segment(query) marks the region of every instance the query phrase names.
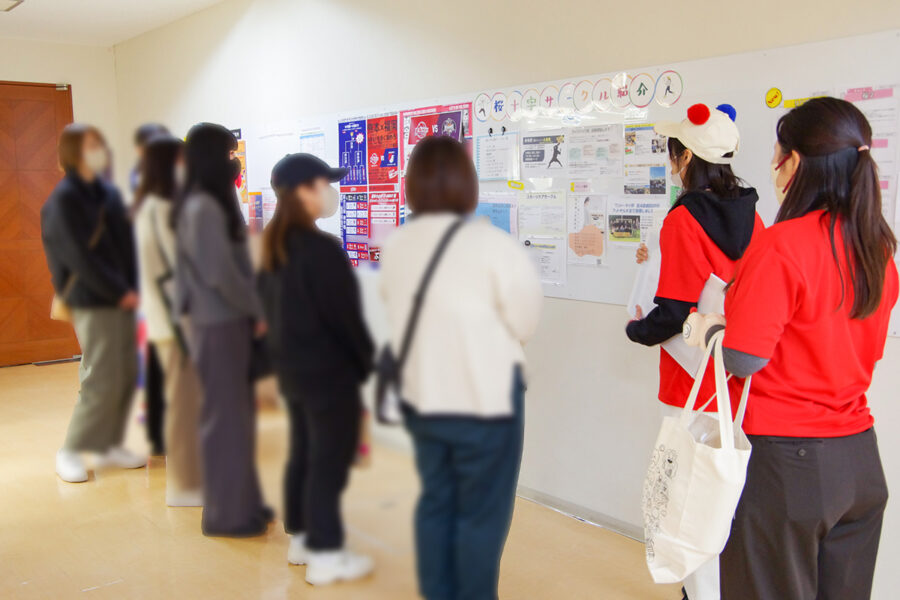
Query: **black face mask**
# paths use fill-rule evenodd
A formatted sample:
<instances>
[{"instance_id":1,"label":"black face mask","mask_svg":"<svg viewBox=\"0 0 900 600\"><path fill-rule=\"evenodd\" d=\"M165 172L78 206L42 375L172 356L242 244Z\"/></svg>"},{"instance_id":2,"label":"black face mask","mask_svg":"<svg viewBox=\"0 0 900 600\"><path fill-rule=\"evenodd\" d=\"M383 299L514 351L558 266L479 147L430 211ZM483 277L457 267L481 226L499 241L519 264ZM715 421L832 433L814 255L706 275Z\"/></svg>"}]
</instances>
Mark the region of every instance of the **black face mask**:
<instances>
[{"instance_id":1,"label":"black face mask","mask_svg":"<svg viewBox=\"0 0 900 600\"><path fill-rule=\"evenodd\" d=\"M233 158L230 162L232 174L232 179L236 180L240 177L242 170L242 164L239 158Z\"/></svg>"}]
</instances>

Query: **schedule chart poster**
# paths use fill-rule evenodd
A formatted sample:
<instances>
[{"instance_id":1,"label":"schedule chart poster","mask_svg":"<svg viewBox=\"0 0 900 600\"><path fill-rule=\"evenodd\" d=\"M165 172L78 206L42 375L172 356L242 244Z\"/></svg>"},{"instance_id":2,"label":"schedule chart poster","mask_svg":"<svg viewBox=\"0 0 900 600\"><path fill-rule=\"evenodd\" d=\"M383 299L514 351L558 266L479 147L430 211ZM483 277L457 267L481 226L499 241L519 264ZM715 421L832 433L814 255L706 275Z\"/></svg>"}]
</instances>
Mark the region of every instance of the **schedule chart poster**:
<instances>
[{"instance_id":1,"label":"schedule chart poster","mask_svg":"<svg viewBox=\"0 0 900 600\"><path fill-rule=\"evenodd\" d=\"M341 181L342 186L367 185L367 158L366 148L367 128L365 119L359 119L338 122L339 161L340 167L348 169L347 175Z\"/></svg>"}]
</instances>

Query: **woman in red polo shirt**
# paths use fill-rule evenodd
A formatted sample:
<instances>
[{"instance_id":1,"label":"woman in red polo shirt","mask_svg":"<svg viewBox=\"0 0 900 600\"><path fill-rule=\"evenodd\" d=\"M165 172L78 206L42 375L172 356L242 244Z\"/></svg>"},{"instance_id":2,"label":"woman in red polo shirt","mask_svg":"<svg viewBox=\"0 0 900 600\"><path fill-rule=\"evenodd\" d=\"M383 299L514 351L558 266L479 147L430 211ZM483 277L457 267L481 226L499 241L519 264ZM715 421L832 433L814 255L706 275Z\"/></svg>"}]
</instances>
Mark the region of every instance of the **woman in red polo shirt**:
<instances>
[{"instance_id":1,"label":"woman in red polo shirt","mask_svg":"<svg viewBox=\"0 0 900 600\"><path fill-rule=\"evenodd\" d=\"M711 111L705 104L695 104L688 109L688 118L679 123L659 123L656 131L668 137L668 148L673 180L683 186L683 191L665 218L660 234L660 277L654 302L657 306L645 316L629 322L625 332L632 341L650 346L666 342L674 337L680 343L683 323L696 306L709 276L715 275L725 282L732 280L736 262L744 253L754 236L765 228L756 212L757 194L754 189L742 187L730 164L739 144L739 132L734 122L735 110L729 105L722 105ZM683 407L693 384L695 372L690 372L677 361L670 345L665 345L660 352L660 379L659 398L669 412ZM719 574L716 561L710 561L684 582L685 596L691 600L719 600ZM715 382L711 364L701 387L698 404L704 403L715 394ZM734 378L729 383L734 399L740 398L743 383ZM717 410L714 400L708 410Z\"/></svg>"},{"instance_id":2,"label":"woman in red polo shirt","mask_svg":"<svg viewBox=\"0 0 900 600\"><path fill-rule=\"evenodd\" d=\"M882 357L890 313L898 295L898 276L893 260L897 242L882 214L878 174L870 153L871 129L863 114L851 104L831 97L811 100L780 118L773 164L776 191L782 203L775 224L760 235L739 264L736 277L726 296L725 359L727 370L739 376L754 374L744 426L753 446L745 487L727 546L721 556L722 595L729 600L760 599L869 599L887 491L866 396L876 361Z\"/></svg>"}]
</instances>

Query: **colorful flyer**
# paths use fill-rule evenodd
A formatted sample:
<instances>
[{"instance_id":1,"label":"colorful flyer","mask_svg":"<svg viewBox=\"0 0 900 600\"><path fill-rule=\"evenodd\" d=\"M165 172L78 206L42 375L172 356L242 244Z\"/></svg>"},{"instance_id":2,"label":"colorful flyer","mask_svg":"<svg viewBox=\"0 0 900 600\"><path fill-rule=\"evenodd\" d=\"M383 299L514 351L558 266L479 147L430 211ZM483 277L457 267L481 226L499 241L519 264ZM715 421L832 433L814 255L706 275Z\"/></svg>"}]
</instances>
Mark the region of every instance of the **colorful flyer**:
<instances>
[{"instance_id":1,"label":"colorful flyer","mask_svg":"<svg viewBox=\"0 0 900 600\"><path fill-rule=\"evenodd\" d=\"M367 185L366 126L366 120L360 119L358 120L343 121L338 123L339 166L348 169L347 175L341 181L341 185L345 186L360 185Z\"/></svg>"},{"instance_id":2,"label":"colorful flyer","mask_svg":"<svg viewBox=\"0 0 900 600\"><path fill-rule=\"evenodd\" d=\"M568 240L567 262L574 265L598 266L603 264L604 252L604 241L606 226L606 197L602 195L590 194L569 194L568 199Z\"/></svg>"},{"instance_id":3,"label":"colorful flyer","mask_svg":"<svg viewBox=\"0 0 900 600\"><path fill-rule=\"evenodd\" d=\"M401 170L405 172L409 157L416 144L426 137L434 135L444 135L465 142L471 140L472 134L470 120L472 112L472 102L466 102L457 104L429 106L400 112L400 124L401 128L400 137L402 163Z\"/></svg>"},{"instance_id":4,"label":"colorful flyer","mask_svg":"<svg viewBox=\"0 0 900 600\"><path fill-rule=\"evenodd\" d=\"M399 183L398 156L398 119L397 114L368 118L367 126L368 184L395 184Z\"/></svg>"},{"instance_id":5,"label":"colorful flyer","mask_svg":"<svg viewBox=\"0 0 900 600\"><path fill-rule=\"evenodd\" d=\"M237 148L235 152L235 158L239 158L241 165L241 173L235 181L235 185L239 195L240 202L245 205L249 203L249 195L247 177L246 144L246 140L239 140L237 143Z\"/></svg>"}]
</instances>

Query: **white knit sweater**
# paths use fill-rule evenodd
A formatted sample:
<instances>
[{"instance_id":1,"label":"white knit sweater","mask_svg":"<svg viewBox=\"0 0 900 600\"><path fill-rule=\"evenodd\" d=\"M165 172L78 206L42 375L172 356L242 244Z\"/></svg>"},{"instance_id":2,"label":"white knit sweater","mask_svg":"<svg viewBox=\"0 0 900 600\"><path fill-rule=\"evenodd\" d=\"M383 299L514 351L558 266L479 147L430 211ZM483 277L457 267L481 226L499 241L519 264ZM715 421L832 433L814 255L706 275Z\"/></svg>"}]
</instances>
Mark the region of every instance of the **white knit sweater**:
<instances>
[{"instance_id":1,"label":"white knit sweater","mask_svg":"<svg viewBox=\"0 0 900 600\"><path fill-rule=\"evenodd\" d=\"M413 342L403 374L403 399L422 414L488 417L500 417L512 414L512 386L514 365L524 365L523 344L532 336L538 323L543 300L542 290L536 268L524 251L513 238L484 219L472 219L461 227L446 249L428 289ZM426 266L440 238L457 217L449 214L419 215L397 230L386 242L381 253L380 290L386 304L392 347L398 353L414 295Z\"/></svg>"}]
</instances>

